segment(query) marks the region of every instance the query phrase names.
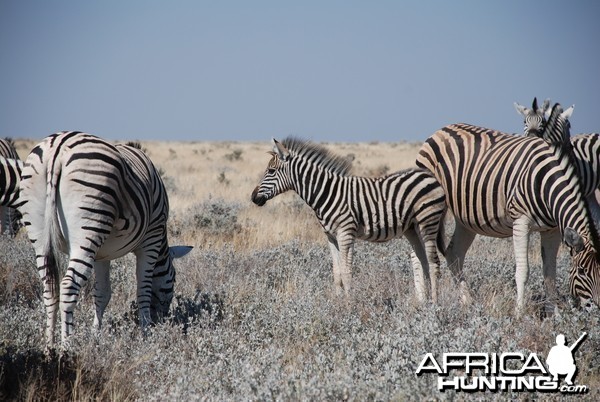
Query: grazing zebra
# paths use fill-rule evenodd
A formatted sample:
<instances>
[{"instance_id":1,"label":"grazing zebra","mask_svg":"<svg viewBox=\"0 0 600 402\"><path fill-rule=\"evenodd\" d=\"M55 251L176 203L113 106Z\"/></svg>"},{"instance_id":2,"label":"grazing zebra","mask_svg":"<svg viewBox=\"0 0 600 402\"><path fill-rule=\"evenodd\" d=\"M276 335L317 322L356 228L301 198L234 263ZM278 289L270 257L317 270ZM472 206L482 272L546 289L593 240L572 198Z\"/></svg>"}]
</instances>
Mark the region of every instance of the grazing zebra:
<instances>
[{"instance_id":1,"label":"grazing zebra","mask_svg":"<svg viewBox=\"0 0 600 402\"><path fill-rule=\"evenodd\" d=\"M466 253L476 234L497 237L513 236L516 264L517 314L521 314L524 304L524 290L528 275L528 240L530 231L541 231L545 293L549 301L557 298L555 281L556 271L556 257L562 236L566 244L571 248L573 259L570 275L570 292L574 296L600 303L600 269L597 259L598 241L583 195L576 169L571 161L569 141L550 144L538 138L516 136L466 124L453 124L440 129L430 137L419 151L416 164L433 172L445 191L449 208L454 215L456 224L455 232L446 252L446 259L455 277L462 282L462 266ZM565 111L556 103L546 126L561 130L565 139L569 136L569 118L572 108Z\"/></svg>"},{"instance_id":2,"label":"grazing zebra","mask_svg":"<svg viewBox=\"0 0 600 402\"><path fill-rule=\"evenodd\" d=\"M63 348L73 330L73 314L81 290L94 271L95 279L94 295L96 312L93 326L100 328L105 308L111 296L109 273L110 261L132 251L136 256L137 296L140 324L144 329L156 318L168 313L174 290L175 272L172 260L188 253L191 247L168 247L167 236L168 198L161 179L153 164L140 148L134 144L114 146L95 136L78 132L60 132L47 137L30 152L21 173L18 209L22 212L29 237L35 249L38 271L44 285L43 293L47 316L46 331L48 346L53 344L57 308L61 313L61 337ZM68 254L68 269L59 284L58 249Z\"/></svg>"},{"instance_id":3,"label":"grazing zebra","mask_svg":"<svg viewBox=\"0 0 600 402\"><path fill-rule=\"evenodd\" d=\"M0 233L5 234L5 233L12 237L16 235L21 225L20 223L21 215L16 209L8 206L0 206ZM0 139L0 157L11 159L21 162L15 148L13 140L9 137L4 139ZM5 168L0 171L0 188L16 183L16 179L10 177L11 172L16 171L13 169L9 169ZM6 195L15 195L16 193L14 188L7 188Z\"/></svg>"},{"instance_id":4,"label":"grazing zebra","mask_svg":"<svg viewBox=\"0 0 600 402\"><path fill-rule=\"evenodd\" d=\"M415 269L415 282L418 298L422 300L426 297L426 281L431 280L431 296L436 302L439 259L437 254L436 239L441 221L446 209L443 189L429 172L418 169L407 170L376 178L349 176L351 164L347 159L333 155L323 147L297 138L288 138L280 142L273 140L272 157L261 181L252 194L252 202L262 207L267 201L288 190L293 190L313 209L327 236L333 260L333 273L336 292L340 293L343 288L348 293L351 286L351 270L355 239L381 242L400 237L404 234L411 244L414 251L412 258ZM429 268L433 272L429 278Z\"/></svg>"},{"instance_id":5,"label":"grazing zebra","mask_svg":"<svg viewBox=\"0 0 600 402\"><path fill-rule=\"evenodd\" d=\"M595 192L600 189L600 133L586 133L576 135L571 138L571 142L576 163L580 176L585 196L597 227L600 225L600 206L598 203ZM546 105L551 101L545 100L543 109L537 109L536 104L535 98L531 109L522 106L515 103L515 107L519 113L524 116L524 135L531 136L544 137L548 108Z\"/></svg>"}]
</instances>

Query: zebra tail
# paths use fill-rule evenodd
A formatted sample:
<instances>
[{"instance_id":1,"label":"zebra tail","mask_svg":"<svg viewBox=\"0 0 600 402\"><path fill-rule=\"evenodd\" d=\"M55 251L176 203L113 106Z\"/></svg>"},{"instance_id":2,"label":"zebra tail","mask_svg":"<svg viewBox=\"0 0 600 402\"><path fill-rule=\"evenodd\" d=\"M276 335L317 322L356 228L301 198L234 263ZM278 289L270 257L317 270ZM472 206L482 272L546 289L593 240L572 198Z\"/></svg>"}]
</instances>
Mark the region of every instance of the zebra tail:
<instances>
[{"instance_id":1,"label":"zebra tail","mask_svg":"<svg viewBox=\"0 0 600 402\"><path fill-rule=\"evenodd\" d=\"M61 163L57 160L54 168L51 163L47 163L46 194L46 199L44 216L45 222L43 237L44 245L43 249L46 256L45 267L46 265L46 277L50 284L53 292L52 296L58 295L60 286L58 261L60 261L58 254L59 249L60 229L58 221L57 202L57 195L61 174Z\"/></svg>"},{"instance_id":2,"label":"zebra tail","mask_svg":"<svg viewBox=\"0 0 600 402\"><path fill-rule=\"evenodd\" d=\"M442 256L446 257L447 245L446 247L444 236L445 238L445 221L447 210L446 210L442 216L439 222L438 230L436 238L436 241L437 247Z\"/></svg>"}]
</instances>

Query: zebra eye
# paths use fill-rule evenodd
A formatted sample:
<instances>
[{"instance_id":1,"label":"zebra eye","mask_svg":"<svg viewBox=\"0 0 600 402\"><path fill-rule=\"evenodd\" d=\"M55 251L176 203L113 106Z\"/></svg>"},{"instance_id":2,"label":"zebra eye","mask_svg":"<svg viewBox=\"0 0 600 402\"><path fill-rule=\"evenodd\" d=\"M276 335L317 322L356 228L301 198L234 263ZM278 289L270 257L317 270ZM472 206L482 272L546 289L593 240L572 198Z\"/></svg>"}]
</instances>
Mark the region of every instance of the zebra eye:
<instances>
[{"instance_id":1,"label":"zebra eye","mask_svg":"<svg viewBox=\"0 0 600 402\"><path fill-rule=\"evenodd\" d=\"M585 274L586 276L586 272L585 268L581 267L578 267L578 275L584 276Z\"/></svg>"},{"instance_id":2,"label":"zebra eye","mask_svg":"<svg viewBox=\"0 0 600 402\"><path fill-rule=\"evenodd\" d=\"M274 168L268 168L267 171L270 175L271 174L275 173L276 169Z\"/></svg>"}]
</instances>

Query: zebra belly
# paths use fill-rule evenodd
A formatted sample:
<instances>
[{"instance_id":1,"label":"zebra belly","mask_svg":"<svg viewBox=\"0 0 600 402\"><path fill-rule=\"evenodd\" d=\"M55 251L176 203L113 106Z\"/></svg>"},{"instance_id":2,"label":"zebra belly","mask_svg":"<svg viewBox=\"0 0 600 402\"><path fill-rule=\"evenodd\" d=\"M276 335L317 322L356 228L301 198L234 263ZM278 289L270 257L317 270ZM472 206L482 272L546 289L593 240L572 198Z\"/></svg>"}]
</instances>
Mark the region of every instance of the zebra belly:
<instances>
[{"instance_id":1,"label":"zebra belly","mask_svg":"<svg viewBox=\"0 0 600 402\"><path fill-rule=\"evenodd\" d=\"M132 232L118 231L117 232L113 232L100 248L96 255L96 260L99 261L112 260L123 256L137 249L140 241L136 239Z\"/></svg>"},{"instance_id":2,"label":"zebra belly","mask_svg":"<svg viewBox=\"0 0 600 402\"><path fill-rule=\"evenodd\" d=\"M502 238L513 236L513 223L512 219L493 220L485 223L478 223L470 220L462 219L458 216L455 220L463 226L473 232L480 235Z\"/></svg>"},{"instance_id":3,"label":"zebra belly","mask_svg":"<svg viewBox=\"0 0 600 402\"><path fill-rule=\"evenodd\" d=\"M356 235L357 239L375 242L386 242L395 238L401 237L403 233L402 227L395 228L389 227L376 226L375 228L369 228L362 225L357 228Z\"/></svg>"}]
</instances>

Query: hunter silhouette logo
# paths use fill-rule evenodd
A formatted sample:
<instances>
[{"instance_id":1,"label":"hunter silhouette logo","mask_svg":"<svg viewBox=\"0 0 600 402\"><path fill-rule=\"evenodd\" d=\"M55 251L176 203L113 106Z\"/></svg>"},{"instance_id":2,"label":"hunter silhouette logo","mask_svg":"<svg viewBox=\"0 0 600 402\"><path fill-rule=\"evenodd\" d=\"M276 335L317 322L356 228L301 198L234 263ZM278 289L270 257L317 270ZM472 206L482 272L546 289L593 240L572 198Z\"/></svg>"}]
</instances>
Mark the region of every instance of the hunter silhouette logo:
<instances>
[{"instance_id":1,"label":"hunter silhouette logo","mask_svg":"<svg viewBox=\"0 0 600 402\"><path fill-rule=\"evenodd\" d=\"M573 385L573 381L572 381L577 369L573 356L575 350L585 338L587 334L585 331L576 342L575 342L569 347L565 345L565 336L562 334L557 335L556 340L556 346L553 346L550 351L546 360L546 363L554 381L558 381L558 375L567 375L565 382L569 385Z\"/></svg>"},{"instance_id":2,"label":"hunter silhouette logo","mask_svg":"<svg viewBox=\"0 0 600 402\"><path fill-rule=\"evenodd\" d=\"M563 333L556 336L556 345L552 346L547 356L545 366L535 352L528 355L517 352L493 353L443 353L441 359L437 360L432 353L427 353L414 373L418 376L428 373L436 373L438 377L438 390L442 391L451 390L469 392L497 391L558 392L566 394L580 394L587 393L589 389L587 385L574 384L573 380L577 370L573 354L588 335L584 333L568 347ZM560 379L564 375L566 384L561 384Z\"/></svg>"}]
</instances>

